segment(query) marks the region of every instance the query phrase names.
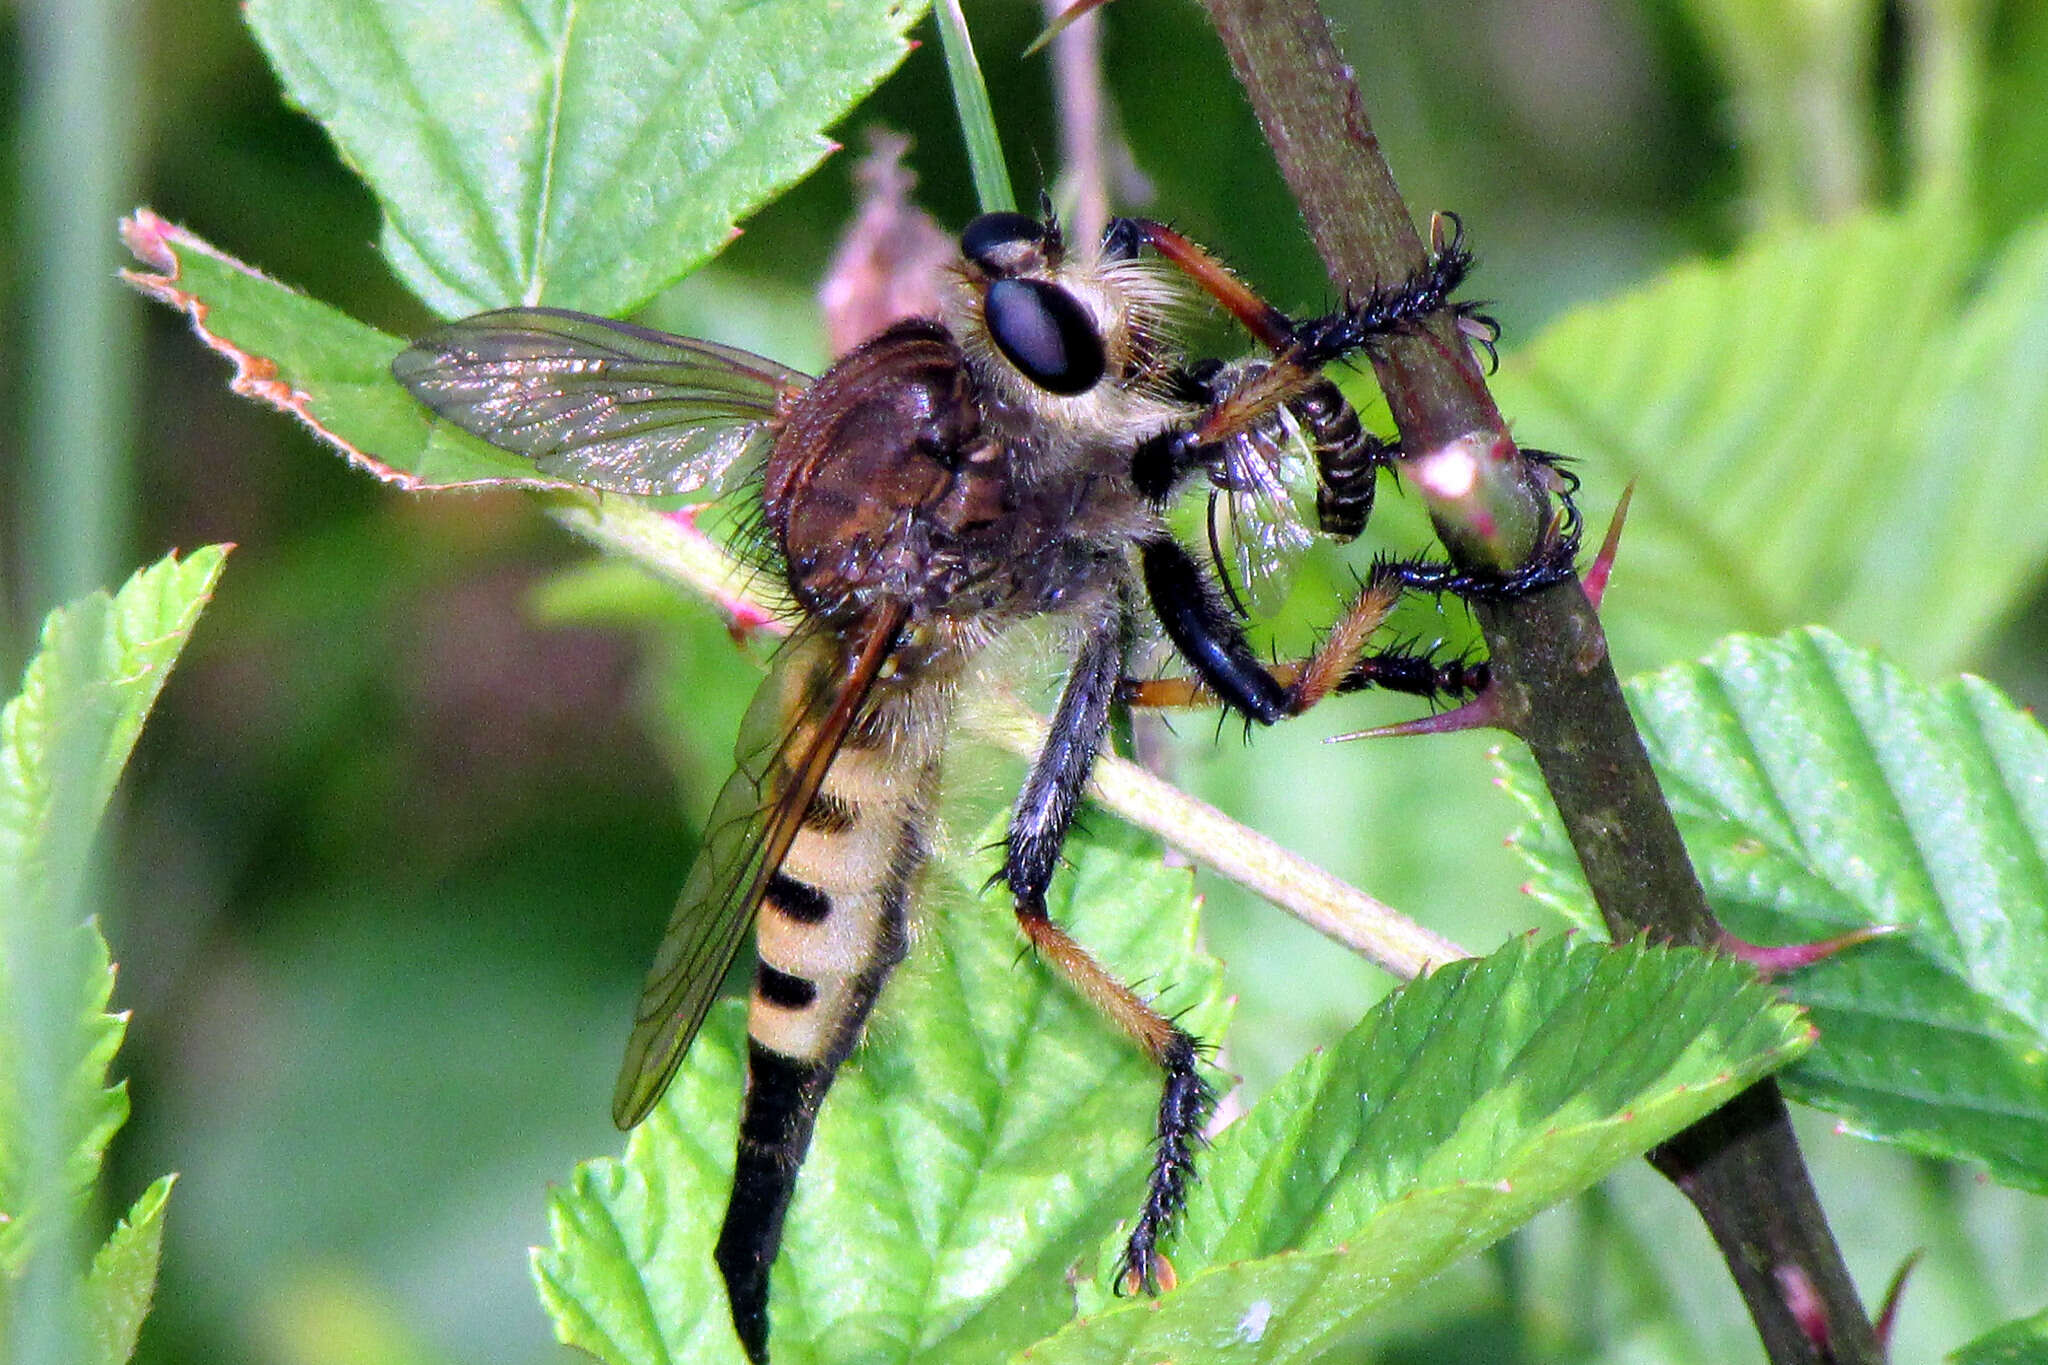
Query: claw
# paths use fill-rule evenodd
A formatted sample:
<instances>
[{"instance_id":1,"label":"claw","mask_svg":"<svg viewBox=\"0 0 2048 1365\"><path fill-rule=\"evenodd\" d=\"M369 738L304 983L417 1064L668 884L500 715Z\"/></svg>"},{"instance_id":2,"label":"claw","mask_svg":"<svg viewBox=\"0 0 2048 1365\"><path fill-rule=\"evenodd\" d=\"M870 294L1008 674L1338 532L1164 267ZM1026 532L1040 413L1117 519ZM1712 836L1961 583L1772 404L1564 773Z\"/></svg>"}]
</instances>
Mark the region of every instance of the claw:
<instances>
[{"instance_id":1,"label":"claw","mask_svg":"<svg viewBox=\"0 0 2048 1365\"><path fill-rule=\"evenodd\" d=\"M1735 937L1723 931L1717 945L1721 952L1748 963L1766 980L1822 961L1856 945L1903 931L1900 925L1878 925L1860 928L1814 942L1779 946L1757 945Z\"/></svg>"},{"instance_id":2,"label":"claw","mask_svg":"<svg viewBox=\"0 0 2048 1365\"><path fill-rule=\"evenodd\" d=\"M1584 590L1595 609L1599 607L1609 580L1617 552L1620 537L1631 502L1635 485L1633 479L1624 489L1616 505L1600 550L1582 578Z\"/></svg>"}]
</instances>

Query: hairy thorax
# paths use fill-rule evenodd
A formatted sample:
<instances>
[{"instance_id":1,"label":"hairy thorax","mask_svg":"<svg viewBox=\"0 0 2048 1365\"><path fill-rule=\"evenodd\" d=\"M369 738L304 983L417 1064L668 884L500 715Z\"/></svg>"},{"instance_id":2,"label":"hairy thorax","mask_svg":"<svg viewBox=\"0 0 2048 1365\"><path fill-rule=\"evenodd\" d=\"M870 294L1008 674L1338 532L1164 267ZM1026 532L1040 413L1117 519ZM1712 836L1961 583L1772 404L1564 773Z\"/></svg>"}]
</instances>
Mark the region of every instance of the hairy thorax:
<instances>
[{"instance_id":1,"label":"hairy thorax","mask_svg":"<svg viewBox=\"0 0 2048 1365\"><path fill-rule=\"evenodd\" d=\"M1161 427L1174 416L1171 407L1140 394L1109 398L1129 409L1117 422L1068 420L1002 397L942 324L915 319L893 327L848 354L822 377L781 427L766 469L764 505L792 590L807 614L829 625L848 628L881 601L902 602L933 641L972 651L981 639L1022 618L1099 602L1124 568L1124 547L1157 525L1158 515L1130 482L1128 431Z\"/></svg>"}]
</instances>

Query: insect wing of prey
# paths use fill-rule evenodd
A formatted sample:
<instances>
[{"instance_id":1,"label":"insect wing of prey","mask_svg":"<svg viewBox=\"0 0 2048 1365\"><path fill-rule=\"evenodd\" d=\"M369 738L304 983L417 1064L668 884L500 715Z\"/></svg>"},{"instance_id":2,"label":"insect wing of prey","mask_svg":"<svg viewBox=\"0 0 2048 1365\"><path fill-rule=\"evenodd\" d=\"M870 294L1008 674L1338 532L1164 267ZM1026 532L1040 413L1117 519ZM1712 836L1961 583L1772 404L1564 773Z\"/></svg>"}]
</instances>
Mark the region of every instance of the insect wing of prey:
<instances>
[{"instance_id":1,"label":"insect wing of prey","mask_svg":"<svg viewBox=\"0 0 2048 1365\"><path fill-rule=\"evenodd\" d=\"M1315 459L1292 416L1283 409L1274 416L1274 429L1236 436L1226 446L1208 498L1207 525L1212 558L1227 593L1243 614L1272 615L1286 594L1289 567L1313 544Z\"/></svg>"},{"instance_id":2,"label":"insect wing of prey","mask_svg":"<svg viewBox=\"0 0 2048 1365\"><path fill-rule=\"evenodd\" d=\"M723 978L750 930L770 880L779 869L848 731L857 718L908 612L901 604L882 607L844 652L819 636L800 633L786 645L746 716L737 748L737 767L716 801L703 846L694 862L642 993L614 1097L613 1118L621 1129L633 1127L648 1113L669 1084L716 997Z\"/></svg>"},{"instance_id":3,"label":"insect wing of prey","mask_svg":"<svg viewBox=\"0 0 2048 1365\"><path fill-rule=\"evenodd\" d=\"M713 485L767 445L767 425L782 396L810 384L809 376L743 350L548 307L492 311L446 325L415 342L393 365L393 373L414 395L446 419L497 447L531 458L540 472L608 491L642 495L687 493Z\"/></svg>"}]
</instances>

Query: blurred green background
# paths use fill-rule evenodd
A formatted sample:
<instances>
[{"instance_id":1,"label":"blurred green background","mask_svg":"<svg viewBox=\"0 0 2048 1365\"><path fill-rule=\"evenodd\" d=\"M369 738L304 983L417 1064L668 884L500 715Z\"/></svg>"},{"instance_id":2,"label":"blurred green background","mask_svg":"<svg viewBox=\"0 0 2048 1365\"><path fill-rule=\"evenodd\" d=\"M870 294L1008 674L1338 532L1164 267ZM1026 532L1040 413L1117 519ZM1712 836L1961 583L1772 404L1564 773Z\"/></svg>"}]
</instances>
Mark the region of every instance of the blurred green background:
<instances>
[{"instance_id":1,"label":"blurred green background","mask_svg":"<svg viewBox=\"0 0 2048 1365\"><path fill-rule=\"evenodd\" d=\"M12 678L46 607L175 547L237 541L222 589L143 740L117 819L105 917L132 1023L123 1062L135 1103L108 1184L121 1207L158 1171L181 1171L145 1361L410 1363L560 1361L526 1280L524 1247L543 1239L542 1186L619 1143L605 1112L624 1024L757 674L707 609L646 590L618 630L598 619L632 592L573 568L587 557L515 495L404 497L351 473L299 428L227 392L224 367L171 316L118 288L114 217L143 202L244 260L392 332L428 322L377 257L375 207L315 126L286 107L232 0L16 0L0 28L0 351L0 662ZM1724 253L1755 227L1885 202L1905 176L1901 69L1909 26L1933 17L1986 26L1985 175L1959 186L1991 242L2048 206L2048 6L1924 0L1888 7L1806 0L1817 64L1792 80L1716 25L1735 5L1652 0L1351 0L1330 5L1410 202L1463 214L1511 347L1574 302L1616 293L1685 255ZM1491 789L1485 738L1328 748L1321 739L1410 709L1359 699L1251 743L1190 720L1170 760L1194 789L1476 950L1541 921L1502 842L1517 813ZM1753 1358L1754 1342L1690 1215L1639 1169L1449 1280L1380 1341L1391 1360ZM1170 218L1294 311L1324 307L1330 292L1216 44L1185 0L1124 0L1108 13L1105 62L1133 162L1117 203ZM1817 1121L1804 1126L1835 1223L1870 1294L1914 1245L1936 1250L1909 1300L1896 1359L1925 1359L2037 1298L2048 1262L2048 1222L2034 1202L1839 1136ZM657 305L661 321L815 368L825 358L808 302L852 201L845 155L758 217L724 257ZM1255 1088L1355 1018L1390 982L1234 888L1208 883L1211 937L1242 1000L1227 1062ZM1026 193L1058 168L1045 65L1012 60L1042 21L1022 0L969 6L1015 174ZM849 124L909 131L924 204L951 226L974 209L935 43L928 42ZM1829 176L1773 161L1768 82L1835 81L1851 156ZM2023 701L2048 702L2038 599L1975 662ZM1339 588L1342 566L1312 568L1279 637L1297 645ZM968 759L963 810L1002 799L1012 767ZM1389 496L1378 544L1413 549L1425 534L1411 501ZM1533 1285L1553 1321L1502 1321ZM1464 638L1456 612L1412 627Z\"/></svg>"}]
</instances>

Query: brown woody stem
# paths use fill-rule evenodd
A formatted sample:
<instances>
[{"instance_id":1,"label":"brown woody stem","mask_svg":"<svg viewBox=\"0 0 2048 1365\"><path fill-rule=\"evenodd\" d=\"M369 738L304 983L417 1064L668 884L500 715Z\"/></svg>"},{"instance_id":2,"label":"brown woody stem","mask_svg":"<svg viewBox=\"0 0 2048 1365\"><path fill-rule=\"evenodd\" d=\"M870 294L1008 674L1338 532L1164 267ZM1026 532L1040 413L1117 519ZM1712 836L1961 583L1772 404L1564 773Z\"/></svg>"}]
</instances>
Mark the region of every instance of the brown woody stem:
<instances>
[{"instance_id":1,"label":"brown woody stem","mask_svg":"<svg viewBox=\"0 0 2048 1365\"><path fill-rule=\"evenodd\" d=\"M1491 652L1502 721L1529 744L1612 935L1710 946L1720 935L1623 699L1600 624L1580 584L1575 580L1514 602L1475 607ZM1880 1364L1882 1353L1815 1196L1778 1087L1768 1080L1653 1151L1649 1160L1693 1202L1720 1246L1773 1362ZM1313 0L1203 0L1336 286L1350 296L1410 275L1424 263L1424 246L1376 142L1356 81ZM1407 451L1422 456L1457 445L1477 457L1470 486L1429 500L1439 532L1460 568L1497 571L1517 565L1535 548L1551 515L1542 479L1517 453L1469 347L1447 317L1433 330L1389 345L1374 367Z\"/></svg>"}]
</instances>

